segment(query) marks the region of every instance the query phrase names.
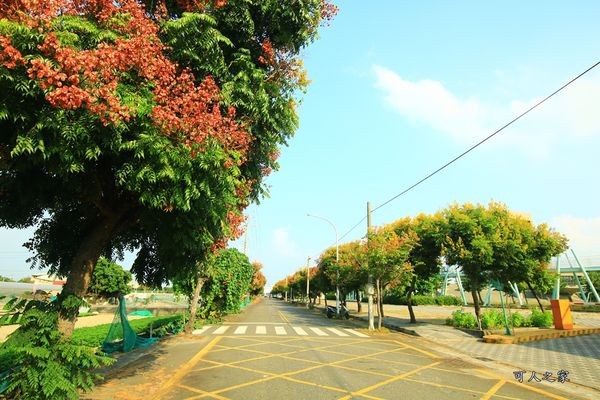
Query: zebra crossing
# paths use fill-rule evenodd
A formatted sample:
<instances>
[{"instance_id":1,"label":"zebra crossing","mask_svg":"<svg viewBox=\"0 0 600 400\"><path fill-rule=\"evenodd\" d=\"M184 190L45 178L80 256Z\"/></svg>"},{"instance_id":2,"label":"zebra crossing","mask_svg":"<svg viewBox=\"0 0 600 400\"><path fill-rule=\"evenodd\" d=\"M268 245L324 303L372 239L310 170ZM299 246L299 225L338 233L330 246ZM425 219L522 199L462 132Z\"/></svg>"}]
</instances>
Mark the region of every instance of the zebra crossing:
<instances>
[{"instance_id":1,"label":"zebra crossing","mask_svg":"<svg viewBox=\"0 0 600 400\"><path fill-rule=\"evenodd\" d=\"M266 336L295 336L318 337L343 337L347 338L354 337L367 338L369 336L353 329L347 328L333 328L321 326L319 327L314 327L283 325L256 325L252 326L246 325L224 325L218 326L208 325L193 331L193 335L208 335L239 336L243 335Z\"/></svg>"}]
</instances>

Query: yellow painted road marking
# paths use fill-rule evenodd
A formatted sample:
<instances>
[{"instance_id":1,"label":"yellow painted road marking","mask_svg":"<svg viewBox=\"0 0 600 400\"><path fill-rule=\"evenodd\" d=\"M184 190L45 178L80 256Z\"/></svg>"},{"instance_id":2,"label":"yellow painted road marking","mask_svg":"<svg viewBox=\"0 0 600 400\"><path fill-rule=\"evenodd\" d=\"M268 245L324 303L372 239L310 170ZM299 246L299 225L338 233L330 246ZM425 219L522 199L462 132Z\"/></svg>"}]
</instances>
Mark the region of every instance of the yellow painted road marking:
<instances>
[{"instance_id":1,"label":"yellow painted road marking","mask_svg":"<svg viewBox=\"0 0 600 400\"><path fill-rule=\"evenodd\" d=\"M521 388L524 388L531 391L550 397L557 400L568 400L567 398L557 395L535 387L518 382L506 381L507 383L515 385ZM486 371L482 369L478 369L478 371L486 375L494 377L498 379L504 380L504 378L492 372Z\"/></svg>"},{"instance_id":2,"label":"yellow painted road marking","mask_svg":"<svg viewBox=\"0 0 600 400\"><path fill-rule=\"evenodd\" d=\"M178 370L163 386L153 398L157 400L161 398L171 387L185 376L204 356L207 353L221 340L221 337L216 337L210 342L185 364L181 367Z\"/></svg>"},{"instance_id":3,"label":"yellow painted road marking","mask_svg":"<svg viewBox=\"0 0 600 400\"><path fill-rule=\"evenodd\" d=\"M440 364L442 362L436 362L429 364L413 370L386 380L370 386L364 388L356 392L351 393L351 394L340 399L341 400L346 400L351 398L356 395L361 395L368 392L396 381L404 378L411 375L419 372L423 370L428 369Z\"/></svg>"},{"instance_id":4,"label":"yellow painted road marking","mask_svg":"<svg viewBox=\"0 0 600 400\"><path fill-rule=\"evenodd\" d=\"M280 318L286 323L290 323L287 317L280 311L278 311Z\"/></svg>"},{"instance_id":5,"label":"yellow painted road marking","mask_svg":"<svg viewBox=\"0 0 600 400\"><path fill-rule=\"evenodd\" d=\"M503 379L498 382L484 394L481 398L481 400L488 400L493 396L494 396L499 389L507 382Z\"/></svg>"},{"instance_id":6,"label":"yellow painted road marking","mask_svg":"<svg viewBox=\"0 0 600 400\"><path fill-rule=\"evenodd\" d=\"M424 354L431 358L435 359L439 359L440 357L437 355L418 348L396 340L396 343L401 345L419 352Z\"/></svg>"}]
</instances>

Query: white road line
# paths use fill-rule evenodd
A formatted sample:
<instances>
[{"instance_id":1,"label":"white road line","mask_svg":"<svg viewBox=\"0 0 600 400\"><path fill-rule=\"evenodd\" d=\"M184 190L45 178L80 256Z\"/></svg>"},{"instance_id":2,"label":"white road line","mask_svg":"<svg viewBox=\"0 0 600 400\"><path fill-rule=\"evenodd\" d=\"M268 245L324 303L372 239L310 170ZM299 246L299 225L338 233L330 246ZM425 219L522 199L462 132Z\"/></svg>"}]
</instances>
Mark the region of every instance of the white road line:
<instances>
[{"instance_id":1,"label":"white road line","mask_svg":"<svg viewBox=\"0 0 600 400\"><path fill-rule=\"evenodd\" d=\"M369 336L362 333L354 330L352 329L347 329L346 327L345 331L353 335L360 337L369 337Z\"/></svg>"},{"instance_id":2,"label":"white road line","mask_svg":"<svg viewBox=\"0 0 600 400\"><path fill-rule=\"evenodd\" d=\"M218 328L212 333L218 335L223 334L228 330L229 326L222 326Z\"/></svg>"},{"instance_id":3,"label":"white road line","mask_svg":"<svg viewBox=\"0 0 600 400\"><path fill-rule=\"evenodd\" d=\"M234 332L235 335L245 334L248 327L249 326L238 326Z\"/></svg>"},{"instance_id":4,"label":"white road line","mask_svg":"<svg viewBox=\"0 0 600 400\"><path fill-rule=\"evenodd\" d=\"M283 326L277 326L276 325L275 330L276 335L287 335L287 333Z\"/></svg>"},{"instance_id":5,"label":"white road line","mask_svg":"<svg viewBox=\"0 0 600 400\"><path fill-rule=\"evenodd\" d=\"M297 334L303 336L309 335L308 334L303 328L299 327L292 327Z\"/></svg>"},{"instance_id":6,"label":"white road line","mask_svg":"<svg viewBox=\"0 0 600 400\"><path fill-rule=\"evenodd\" d=\"M266 326L257 326L256 329L256 334L264 334L268 333L266 331Z\"/></svg>"},{"instance_id":7,"label":"white road line","mask_svg":"<svg viewBox=\"0 0 600 400\"><path fill-rule=\"evenodd\" d=\"M327 328L327 329L335 334L335 335L343 337L348 337L349 335L337 329L333 328Z\"/></svg>"},{"instance_id":8,"label":"white road line","mask_svg":"<svg viewBox=\"0 0 600 400\"><path fill-rule=\"evenodd\" d=\"M210 328L213 326L208 325L210 326L205 326L200 329L197 329L193 331L192 332L193 335L200 335L204 333Z\"/></svg>"},{"instance_id":9,"label":"white road line","mask_svg":"<svg viewBox=\"0 0 600 400\"><path fill-rule=\"evenodd\" d=\"M313 332L319 336L328 336L328 334L324 332L320 329L318 328L310 327L309 329L313 331Z\"/></svg>"}]
</instances>

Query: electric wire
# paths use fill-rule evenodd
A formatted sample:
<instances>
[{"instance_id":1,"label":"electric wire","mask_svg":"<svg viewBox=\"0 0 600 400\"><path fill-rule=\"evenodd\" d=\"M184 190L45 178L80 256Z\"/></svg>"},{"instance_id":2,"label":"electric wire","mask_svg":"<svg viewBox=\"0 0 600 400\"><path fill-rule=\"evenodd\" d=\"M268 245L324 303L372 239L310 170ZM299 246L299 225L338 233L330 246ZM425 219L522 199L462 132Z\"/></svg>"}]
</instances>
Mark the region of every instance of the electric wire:
<instances>
[{"instance_id":1,"label":"electric wire","mask_svg":"<svg viewBox=\"0 0 600 400\"><path fill-rule=\"evenodd\" d=\"M596 67L600 64L600 60L585 70L553 92L504 125L457 156L437 169L399 193L373 209L371 212L372 213L385 206L401 196L407 193L440 172L495 136L530 112L535 109L567 87ZM339 241L346 236L359 226L367 217L363 217L361 220L340 237Z\"/></svg>"}]
</instances>

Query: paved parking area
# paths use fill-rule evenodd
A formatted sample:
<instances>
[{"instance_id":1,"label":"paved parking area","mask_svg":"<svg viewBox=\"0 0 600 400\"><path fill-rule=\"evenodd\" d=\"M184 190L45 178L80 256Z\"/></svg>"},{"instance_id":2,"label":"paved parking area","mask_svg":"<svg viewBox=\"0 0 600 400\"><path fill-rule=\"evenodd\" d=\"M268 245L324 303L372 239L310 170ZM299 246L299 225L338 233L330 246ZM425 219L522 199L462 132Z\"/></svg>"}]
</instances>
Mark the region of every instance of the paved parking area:
<instances>
[{"instance_id":1,"label":"paved parking area","mask_svg":"<svg viewBox=\"0 0 600 400\"><path fill-rule=\"evenodd\" d=\"M298 399L426 399L433 398L456 399L571 399L575 397L561 393L558 385L545 387L538 384L519 383L516 379L498 375L491 370L455 357L445 357L399 340L403 335L391 334L390 339L364 338L303 337L216 336L166 383L153 399L175 400L188 399L271 399L275 398Z\"/></svg>"}]
</instances>

